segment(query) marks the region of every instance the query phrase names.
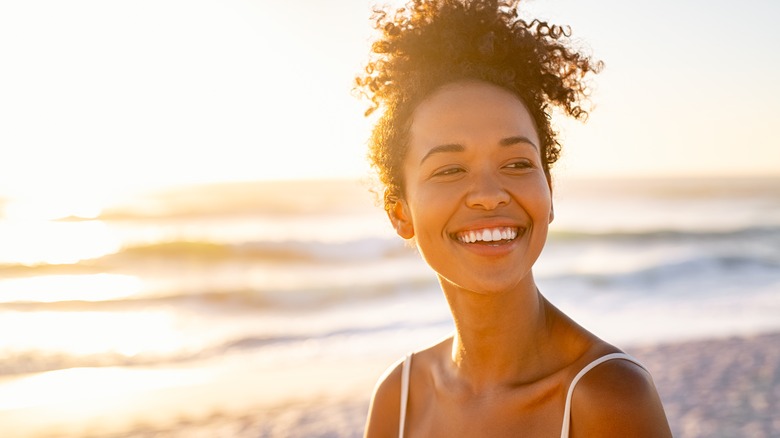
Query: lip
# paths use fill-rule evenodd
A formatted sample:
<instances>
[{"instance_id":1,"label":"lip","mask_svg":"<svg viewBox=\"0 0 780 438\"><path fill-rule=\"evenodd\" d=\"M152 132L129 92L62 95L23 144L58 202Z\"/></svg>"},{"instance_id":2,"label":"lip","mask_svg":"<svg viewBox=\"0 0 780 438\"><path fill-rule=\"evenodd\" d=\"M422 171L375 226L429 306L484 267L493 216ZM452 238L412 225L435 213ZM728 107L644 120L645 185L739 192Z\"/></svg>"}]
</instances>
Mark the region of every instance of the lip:
<instances>
[{"instance_id":1,"label":"lip","mask_svg":"<svg viewBox=\"0 0 780 438\"><path fill-rule=\"evenodd\" d=\"M523 238L527 231L527 227L512 220L492 218L483 220L474 221L458 227L456 231L449 233L449 237L454 243L470 252L483 256L501 256L512 252L517 245L519 240ZM512 228L516 230L517 234L515 238L509 241L499 241L495 243L467 243L460 240L457 235L465 232L482 230L492 228Z\"/></svg>"}]
</instances>

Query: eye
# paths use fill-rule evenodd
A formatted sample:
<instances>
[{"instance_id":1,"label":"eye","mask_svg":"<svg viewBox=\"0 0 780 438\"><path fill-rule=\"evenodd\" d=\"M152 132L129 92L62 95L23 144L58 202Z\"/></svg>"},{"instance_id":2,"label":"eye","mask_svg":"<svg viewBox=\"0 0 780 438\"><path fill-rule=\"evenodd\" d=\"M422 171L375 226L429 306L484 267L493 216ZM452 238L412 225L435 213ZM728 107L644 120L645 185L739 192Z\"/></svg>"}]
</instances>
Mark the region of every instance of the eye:
<instances>
[{"instance_id":1,"label":"eye","mask_svg":"<svg viewBox=\"0 0 780 438\"><path fill-rule=\"evenodd\" d=\"M509 163L505 166L504 167L511 170L516 170L529 169L534 167L533 163L531 161L523 159L524 160L519 160L513 161Z\"/></svg>"},{"instance_id":2,"label":"eye","mask_svg":"<svg viewBox=\"0 0 780 438\"><path fill-rule=\"evenodd\" d=\"M464 169L460 167L445 167L434 172L432 175L434 177L451 176L456 175L462 172L464 172Z\"/></svg>"}]
</instances>

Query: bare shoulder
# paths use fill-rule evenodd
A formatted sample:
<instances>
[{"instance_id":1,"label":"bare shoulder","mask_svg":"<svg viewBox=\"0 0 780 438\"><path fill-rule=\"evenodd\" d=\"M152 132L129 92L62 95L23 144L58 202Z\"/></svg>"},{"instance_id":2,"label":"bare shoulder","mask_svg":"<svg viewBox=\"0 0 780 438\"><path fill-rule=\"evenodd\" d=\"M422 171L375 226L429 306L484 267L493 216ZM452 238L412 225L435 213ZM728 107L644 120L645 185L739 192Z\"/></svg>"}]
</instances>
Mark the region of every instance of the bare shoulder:
<instances>
[{"instance_id":1,"label":"bare shoulder","mask_svg":"<svg viewBox=\"0 0 780 438\"><path fill-rule=\"evenodd\" d=\"M649 372L635 363L622 359L613 359L600 364L585 374L577 385L572 397L571 436L603 437L626 436L641 438L672 437L660 398Z\"/></svg>"},{"instance_id":2,"label":"bare shoulder","mask_svg":"<svg viewBox=\"0 0 780 438\"><path fill-rule=\"evenodd\" d=\"M369 438L386 437L397 437L399 433L401 393L403 365L405 358L401 358L390 366L379 379L375 387L371 401L365 431L365 437ZM420 375L431 369L438 358L447 357L451 349L452 335L426 348L415 351L411 362L409 387L410 393L419 392L425 388L420 382Z\"/></svg>"},{"instance_id":3,"label":"bare shoulder","mask_svg":"<svg viewBox=\"0 0 780 438\"><path fill-rule=\"evenodd\" d=\"M369 410L368 417L365 429L365 437L377 438L382 437L393 437L398 436L398 430L400 414L400 404L403 358L390 366L379 379L374 389L371 400Z\"/></svg>"}]
</instances>

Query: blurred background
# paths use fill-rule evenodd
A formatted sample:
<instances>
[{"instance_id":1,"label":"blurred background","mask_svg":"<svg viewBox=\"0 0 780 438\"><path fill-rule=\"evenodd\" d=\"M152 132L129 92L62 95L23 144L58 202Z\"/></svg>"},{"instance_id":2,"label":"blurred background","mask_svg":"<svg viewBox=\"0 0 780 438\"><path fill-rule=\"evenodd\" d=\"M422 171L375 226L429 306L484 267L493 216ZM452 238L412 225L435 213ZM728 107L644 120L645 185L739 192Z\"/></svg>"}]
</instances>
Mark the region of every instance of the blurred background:
<instances>
[{"instance_id":1,"label":"blurred background","mask_svg":"<svg viewBox=\"0 0 780 438\"><path fill-rule=\"evenodd\" d=\"M357 0L333 2L249 0L33 1L0 3L0 364L0 434L5 437L148 436L360 436L372 386L383 370L407 351L434 342L452 331L449 313L432 272L394 233L374 198L364 151L371 121L362 116L367 104L351 93L353 79L368 58L371 3ZM676 436L777 436L780 426L770 411L779 402L780 254L780 136L777 132L780 66L779 5L769 1L663 1L639 4L609 0L595 3L552 1L526 1L524 14L571 25L576 44L606 63L605 71L593 80L591 117L586 124L556 119L565 154L554 170L556 217L546 249L535 270L542 292L570 316L605 339L642 353L651 364ZM748 348L752 368L740 371L724 361L702 385L733 393L733 397L698 396L685 372L702 364L702 356L672 357L669 349L684 344L687 352ZM751 384L727 377L739 371Z\"/></svg>"}]
</instances>

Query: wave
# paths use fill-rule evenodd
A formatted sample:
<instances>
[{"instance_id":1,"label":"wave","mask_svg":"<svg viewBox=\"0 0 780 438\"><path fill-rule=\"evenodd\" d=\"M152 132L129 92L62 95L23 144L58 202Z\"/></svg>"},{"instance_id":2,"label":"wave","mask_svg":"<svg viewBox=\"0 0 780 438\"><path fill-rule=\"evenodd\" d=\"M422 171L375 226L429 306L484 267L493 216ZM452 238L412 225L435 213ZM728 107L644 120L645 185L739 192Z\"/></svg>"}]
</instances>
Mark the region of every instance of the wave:
<instances>
[{"instance_id":1,"label":"wave","mask_svg":"<svg viewBox=\"0 0 780 438\"><path fill-rule=\"evenodd\" d=\"M233 338L228 338L217 344L200 350L184 349L166 354L145 352L134 355L127 355L114 351L86 354L67 353L52 351L29 351L0 355L0 376L6 376L51 371L61 369L84 367L147 366L161 365L208 359L238 352L253 351L268 347L281 345L293 348L306 343L317 342L326 342L337 338L374 335L413 328L418 329L438 326L448 324L449 320L439 321L419 321L413 324L399 322L376 326L341 328L328 331L313 333L266 335L247 334Z\"/></svg>"},{"instance_id":2,"label":"wave","mask_svg":"<svg viewBox=\"0 0 780 438\"><path fill-rule=\"evenodd\" d=\"M310 241L266 241L229 244L208 242L180 241L157 243L147 245L127 247L114 254L101 258L107 260L148 258L153 257L199 259L207 260L224 259L257 259L281 261L327 261L361 259L369 258L380 259L398 254L398 250L402 245L397 242L375 238L339 243L333 243Z\"/></svg>"},{"instance_id":3,"label":"wave","mask_svg":"<svg viewBox=\"0 0 780 438\"><path fill-rule=\"evenodd\" d=\"M705 230L701 231L665 229L634 231L584 232L573 230L558 230L550 232L550 240L563 242L593 240L605 242L652 241L706 241L739 239L750 240L770 238L780 239L780 226L750 226L742 228L722 230Z\"/></svg>"},{"instance_id":4,"label":"wave","mask_svg":"<svg viewBox=\"0 0 780 438\"><path fill-rule=\"evenodd\" d=\"M99 301L82 301L78 300L49 302L27 301L6 302L1 305L6 310L26 312L41 311L128 311L155 308L169 308L190 309L199 313L205 309L214 314L229 314L237 310L320 310L326 307L403 294L438 290L437 278L425 268L415 272L408 270L381 278L371 275L357 276L348 282L320 283L282 288L267 287L261 283L238 288L213 283L198 289L175 289ZM614 270L612 266L604 265L601 271L584 273L568 270L536 275L539 281L545 283L560 283L555 289L572 290L581 287L598 290L638 291L642 293L683 285L695 286L715 282L730 282L738 279L746 285L780 283L780 256L777 252L732 254L708 252L703 252L676 259L672 258L629 270Z\"/></svg>"},{"instance_id":5,"label":"wave","mask_svg":"<svg viewBox=\"0 0 780 438\"><path fill-rule=\"evenodd\" d=\"M216 259L238 258L243 259L259 259L281 261L315 261L319 262L381 259L410 253L404 249L403 241L396 239L366 238L339 243L308 241L261 241L232 244L184 241L168 242L139 246L129 247L105 257L111 259L156 257Z\"/></svg>"},{"instance_id":6,"label":"wave","mask_svg":"<svg viewBox=\"0 0 780 438\"><path fill-rule=\"evenodd\" d=\"M73 264L39 264L35 265L17 264L0 265L0 274L13 275L33 275L53 273L74 273L91 272L107 267L115 267L142 261L152 261L157 263L186 261L191 262L268 261L274 262L301 263L309 262L325 263L379 260L414 254L414 250L408 247L399 239L366 238L339 243L311 241L264 241L235 243L218 243L207 241L171 241L125 247L117 252L94 259L83 260Z\"/></svg>"},{"instance_id":7,"label":"wave","mask_svg":"<svg viewBox=\"0 0 780 438\"><path fill-rule=\"evenodd\" d=\"M546 277L543 281L561 281L582 283L594 286L608 288L618 288L622 290L638 290L644 293L651 290L660 290L663 286L681 282L693 285L708 281L723 281L728 278L739 278L745 285L759 281L780 282L780 255L745 254L741 255L715 254L703 254L689 259L671 261L626 272L584 273L567 273Z\"/></svg>"},{"instance_id":8,"label":"wave","mask_svg":"<svg viewBox=\"0 0 780 438\"><path fill-rule=\"evenodd\" d=\"M381 280L364 280L349 284L322 285L315 287L305 287L290 289L248 287L239 289L214 286L201 290L172 290L159 292L152 295L135 295L103 300L20 301L0 302L2 309L22 312L49 311L74 312L83 311L122 311L145 310L152 308L192 308L197 311L207 308L212 312L232 312L238 309L251 309L300 310L315 309L320 310L325 307L350 302L437 288L436 276L427 273L421 276L410 275L405 277Z\"/></svg>"}]
</instances>

